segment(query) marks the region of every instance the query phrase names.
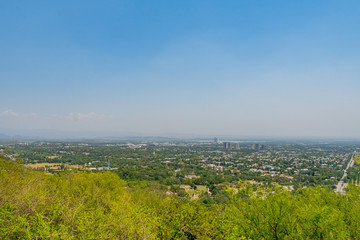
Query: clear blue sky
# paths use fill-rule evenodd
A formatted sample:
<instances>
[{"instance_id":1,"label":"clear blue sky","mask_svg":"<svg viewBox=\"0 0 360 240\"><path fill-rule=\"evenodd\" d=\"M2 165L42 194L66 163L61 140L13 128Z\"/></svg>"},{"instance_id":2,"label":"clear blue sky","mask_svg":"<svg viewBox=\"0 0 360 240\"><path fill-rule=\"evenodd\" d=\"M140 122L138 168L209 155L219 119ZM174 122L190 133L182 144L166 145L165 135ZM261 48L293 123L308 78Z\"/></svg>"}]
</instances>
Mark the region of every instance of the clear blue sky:
<instances>
[{"instance_id":1,"label":"clear blue sky","mask_svg":"<svg viewBox=\"0 0 360 240\"><path fill-rule=\"evenodd\" d=\"M171 133L190 134L251 136L346 136L360 137L360 1L193 1L26 1L0 0L0 125L2 129L49 129L74 131L132 132L146 135L153 134L163 135Z\"/></svg>"}]
</instances>

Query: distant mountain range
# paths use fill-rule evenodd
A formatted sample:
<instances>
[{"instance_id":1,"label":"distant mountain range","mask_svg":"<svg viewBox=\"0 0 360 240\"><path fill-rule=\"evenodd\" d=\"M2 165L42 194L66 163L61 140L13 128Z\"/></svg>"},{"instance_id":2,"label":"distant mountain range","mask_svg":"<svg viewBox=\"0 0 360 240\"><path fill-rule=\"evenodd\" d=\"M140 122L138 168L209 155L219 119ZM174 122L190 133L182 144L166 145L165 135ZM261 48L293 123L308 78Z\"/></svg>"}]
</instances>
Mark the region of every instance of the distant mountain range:
<instances>
[{"instance_id":1,"label":"distant mountain range","mask_svg":"<svg viewBox=\"0 0 360 240\"><path fill-rule=\"evenodd\" d=\"M27 130L29 129L4 129L0 128L0 140L4 141L39 140L93 140L116 141L152 141L160 142L188 140L197 141L212 141L215 137L222 141L317 141L359 141L359 138L319 137L312 137L308 138L304 137L273 137L263 136L265 137L257 136L245 136L243 137L227 135L210 135L189 134L169 133L148 135L134 132L120 132L112 131L114 132L78 131L68 131L45 129Z\"/></svg>"},{"instance_id":2,"label":"distant mountain range","mask_svg":"<svg viewBox=\"0 0 360 240\"><path fill-rule=\"evenodd\" d=\"M17 141L26 140L85 140L96 140L115 141L119 140L142 141L154 141L161 142L174 140L179 138L170 137L158 136L146 136L139 134L128 132L124 133L114 132L85 132L77 131L79 132L52 130L41 129L35 130L30 130L8 129L0 129L0 140L12 140L10 141L19 140Z\"/></svg>"}]
</instances>

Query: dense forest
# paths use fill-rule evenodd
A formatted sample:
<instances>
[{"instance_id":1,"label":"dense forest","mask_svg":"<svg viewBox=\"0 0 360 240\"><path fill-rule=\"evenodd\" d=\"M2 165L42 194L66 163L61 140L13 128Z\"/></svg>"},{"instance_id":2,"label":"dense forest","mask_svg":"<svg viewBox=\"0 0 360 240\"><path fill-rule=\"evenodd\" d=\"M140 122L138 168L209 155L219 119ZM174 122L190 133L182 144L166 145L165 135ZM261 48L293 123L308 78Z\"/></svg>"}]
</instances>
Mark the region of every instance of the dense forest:
<instances>
[{"instance_id":1,"label":"dense forest","mask_svg":"<svg viewBox=\"0 0 360 240\"><path fill-rule=\"evenodd\" d=\"M178 196L165 194L157 183L131 186L112 171L93 172L87 171L66 171L50 174L29 169L16 162L0 157L0 239L197 239L357 239L360 235L360 187L350 185L346 195L337 194L327 189L319 187L299 189L290 193L275 185L253 188L252 184L243 184L239 182L238 188L223 187L229 201L222 203L205 204L201 201L190 200Z\"/></svg>"}]
</instances>

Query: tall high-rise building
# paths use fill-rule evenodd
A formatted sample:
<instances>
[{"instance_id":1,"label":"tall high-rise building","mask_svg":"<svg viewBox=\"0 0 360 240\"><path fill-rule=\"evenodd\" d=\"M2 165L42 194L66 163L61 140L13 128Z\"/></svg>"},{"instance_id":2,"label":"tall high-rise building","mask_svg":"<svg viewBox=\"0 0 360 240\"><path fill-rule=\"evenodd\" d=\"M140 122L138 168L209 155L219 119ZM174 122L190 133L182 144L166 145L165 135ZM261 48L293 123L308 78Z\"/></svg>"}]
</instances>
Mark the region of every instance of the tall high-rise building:
<instances>
[{"instance_id":1,"label":"tall high-rise building","mask_svg":"<svg viewBox=\"0 0 360 240\"><path fill-rule=\"evenodd\" d=\"M252 144L252 149L255 150L261 150L265 149L265 145L261 144Z\"/></svg>"},{"instance_id":2,"label":"tall high-rise building","mask_svg":"<svg viewBox=\"0 0 360 240\"><path fill-rule=\"evenodd\" d=\"M240 149L240 143L236 143L235 145L235 149L238 149L236 150Z\"/></svg>"},{"instance_id":3,"label":"tall high-rise building","mask_svg":"<svg viewBox=\"0 0 360 240\"><path fill-rule=\"evenodd\" d=\"M215 137L214 140L214 141L217 145L219 143L219 139Z\"/></svg>"},{"instance_id":4,"label":"tall high-rise building","mask_svg":"<svg viewBox=\"0 0 360 240\"><path fill-rule=\"evenodd\" d=\"M231 147L232 147L230 142L225 142L223 143L224 145L224 149L231 149Z\"/></svg>"}]
</instances>

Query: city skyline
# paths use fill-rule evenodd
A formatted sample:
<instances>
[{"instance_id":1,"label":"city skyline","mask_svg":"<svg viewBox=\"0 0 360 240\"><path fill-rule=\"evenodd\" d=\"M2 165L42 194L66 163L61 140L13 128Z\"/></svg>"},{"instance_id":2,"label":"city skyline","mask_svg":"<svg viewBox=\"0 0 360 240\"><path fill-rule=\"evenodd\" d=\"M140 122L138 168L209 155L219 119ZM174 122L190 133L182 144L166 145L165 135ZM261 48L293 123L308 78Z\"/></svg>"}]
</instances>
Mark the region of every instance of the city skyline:
<instances>
[{"instance_id":1,"label":"city skyline","mask_svg":"<svg viewBox=\"0 0 360 240\"><path fill-rule=\"evenodd\" d=\"M301 137L360 137L360 113L357 109L360 103L360 68L360 31L358 27L360 3L353 1L342 3L338 1L278 1L274 2L254 1L195 1L168 2L164 1L146 3L138 1L76 1L49 2L45 1L25 2L3 1L0 5L0 28L2 32L0 63L1 92L0 97L0 134L11 130L20 132L53 131L73 133L78 132L94 132L105 135L112 133L130 133L145 135L175 135Z\"/></svg>"}]
</instances>

